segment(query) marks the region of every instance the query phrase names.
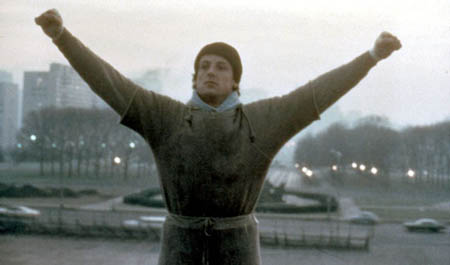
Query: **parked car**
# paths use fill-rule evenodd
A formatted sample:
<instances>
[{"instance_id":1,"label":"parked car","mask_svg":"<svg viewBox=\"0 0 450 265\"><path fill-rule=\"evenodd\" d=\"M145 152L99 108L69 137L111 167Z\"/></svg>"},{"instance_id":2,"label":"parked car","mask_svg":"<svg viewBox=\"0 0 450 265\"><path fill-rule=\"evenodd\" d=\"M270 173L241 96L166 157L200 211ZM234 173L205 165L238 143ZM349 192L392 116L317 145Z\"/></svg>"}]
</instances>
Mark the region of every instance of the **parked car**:
<instances>
[{"instance_id":1,"label":"parked car","mask_svg":"<svg viewBox=\"0 0 450 265\"><path fill-rule=\"evenodd\" d=\"M409 232L416 231L420 231L439 232L447 227L435 220L430 218L422 218L412 222L406 222L405 221L404 226Z\"/></svg>"},{"instance_id":2,"label":"parked car","mask_svg":"<svg viewBox=\"0 0 450 265\"><path fill-rule=\"evenodd\" d=\"M19 206L0 204L0 232L20 232L25 230L32 221L40 215L40 211L35 209L30 208L25 206Z\"/></svg>"},{"instance_id":3,"label":"parked car","mask_svg":"<svg viewBox=\"0 0 450 265\"><path fill-rule=\"evenodd\" d=\"M361 211L361 212L348 218L348 220L350 223L367 225L374 225L378 223L379 223L380 219L377 215L372 212L368 211Z\"/></svg>"},{"instance_id":4,"label":"parked car","mask_svg":"<svg viewBox=\"0 0 450 265\"><path fill-rule=\"evenodd\" d=\"M140 220L130 219L123 221L122 225L126 228L132 229L147 228L152 228L161 229L166 218L165 216L140 216L139 219Z\"/></svg>"},{"instance_id":5,"label":"parked car","mask_svg":"<svg viewBox=\"0 0 450 265\"><path fill-rule=\"evenodd\" d=\"M35 218L39 216L41 211L34 209L24 206L20 206L10 205L0 204L0 217L8 217L29 218Z\"/></svg>"}]
</instances>

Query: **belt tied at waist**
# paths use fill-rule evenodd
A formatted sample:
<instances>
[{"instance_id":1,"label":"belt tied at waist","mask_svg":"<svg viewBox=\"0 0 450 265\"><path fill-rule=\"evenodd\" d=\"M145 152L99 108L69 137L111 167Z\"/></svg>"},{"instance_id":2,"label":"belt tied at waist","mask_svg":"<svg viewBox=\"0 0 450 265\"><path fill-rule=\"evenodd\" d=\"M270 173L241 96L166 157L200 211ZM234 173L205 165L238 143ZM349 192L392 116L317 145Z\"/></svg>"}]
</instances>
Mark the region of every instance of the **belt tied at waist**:
<instances>
[{"instance_id":1,"label":"belt tied at waist","mask_svg":"<svg viewBox=\"0 0 450 265\"><path fill-rule=\"evenodd\" d=\"M258 222L254 214L243 215L239 216L229 217L204 217L184 216L171 213L167 216L167 221L172 224L176 225L183 228L198 229L204 229L205 236L211 236L211 230L221 230L241 227L246 225L253 224L257 224Z\"/></svg>"}]
</instances>

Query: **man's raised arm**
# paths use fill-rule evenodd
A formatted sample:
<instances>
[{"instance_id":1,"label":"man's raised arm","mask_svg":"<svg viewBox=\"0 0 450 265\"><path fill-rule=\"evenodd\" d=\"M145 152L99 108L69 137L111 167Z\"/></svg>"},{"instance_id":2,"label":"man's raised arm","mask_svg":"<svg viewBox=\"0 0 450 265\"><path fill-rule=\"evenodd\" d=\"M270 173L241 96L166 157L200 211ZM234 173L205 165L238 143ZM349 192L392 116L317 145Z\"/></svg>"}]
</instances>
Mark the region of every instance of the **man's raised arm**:
<instances>
[{"instance_id":1,"label":"man's raised arm","mask_svg":"<svg viewBox=\"0 0 450 265\"><path fill-rule=\"evenodd\" d=\"M395 36L387 32L383 32L377 39L372 49L358 57L351 62L327 73L310 82L311 87L314 89L315 103L319 113L323 112L358 83L377 62L390 56L392 52L401 48L401 43Z\"/></svg>"},{"instance_id":2,"label":"man's raised arm","mask_svg":"<svg viewBox=\"0 0 450 265\"><path fill-rule=\"evenodd\" d=\"M56 9L52 9L45 12L35 19L36 24L40 26L45 33L50 37L70 63L72 66L89 85L93 91L106 101L119 115L123 115L131 101L138 88L135 84L126 78L111 66L87 48L64 27L62 18Z\"/></svg>"},{"instance_id":3,"label":"man's raised arm","mask_svg":"<svg viewBox=\"0 0 450 265\"><path fill-rule=\"evenodd\" d=\"M319 118L319 115L334 103L366 76L370 69L380 60L388 57L392 52L401 48L399 40L394 36L385 32L378 37L372 50L365 52L348 63L341 66L322 75L302 86L281 97L274 97L247 105L250 113L255 116L253 119L260 119L265 121L263 123L255 125L257 131L265 131L264 138L258 137L265 143L271 143L272 149L268 149L269 154L273 150L277 151L289 139L311 123Z\"/></svg>"}]
</instances>

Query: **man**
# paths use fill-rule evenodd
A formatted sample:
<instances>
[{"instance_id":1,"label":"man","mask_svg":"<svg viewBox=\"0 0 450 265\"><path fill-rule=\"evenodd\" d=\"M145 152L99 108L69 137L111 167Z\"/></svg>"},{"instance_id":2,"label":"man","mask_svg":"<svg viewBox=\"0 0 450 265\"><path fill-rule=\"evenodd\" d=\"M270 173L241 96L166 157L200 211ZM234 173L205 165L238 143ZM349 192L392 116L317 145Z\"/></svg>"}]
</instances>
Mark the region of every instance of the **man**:
<instances>
[{"instance_id":1,"label":"man","mask_svg":"<svg viewBox=\"0 0 450 265\"><path fill-rule=\"evenodd\" d=\"M74 68L96 93L106 101L121 117L121 123L139 133L148 143L153 151L159 172L160 183L169 214L164 225L159 264L260 264L259 239L256 219L252 215L266 174L274 155L289 139L313 121L319 118L320 114L359 82L378 61L387 57L401 46L397 38L388 33L382 33L371 50L362 54L349 63L325 74L284 96L267 99L244 105L239 102L239 84L242 72L242 65L238 52L228 44L218 42L207 45L199 53L194 62L193 93L192 99L186 104L141 88L126 78L88 49L63 26L61 17L56 10L50 10L36 18L36 22L53 41Z\"/></svg>"}]
</instances>

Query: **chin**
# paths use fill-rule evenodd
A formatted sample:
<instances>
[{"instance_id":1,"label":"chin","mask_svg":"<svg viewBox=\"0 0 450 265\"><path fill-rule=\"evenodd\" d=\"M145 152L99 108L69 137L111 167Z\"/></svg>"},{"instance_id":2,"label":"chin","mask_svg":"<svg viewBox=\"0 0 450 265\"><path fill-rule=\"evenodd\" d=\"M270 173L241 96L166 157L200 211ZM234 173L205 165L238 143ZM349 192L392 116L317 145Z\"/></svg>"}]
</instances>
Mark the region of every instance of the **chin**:
<instances>
[{"instance_id":1,"label":"chin","mask_svg":"<svg viewBox=\"0 0 450 265\"><path fill-rule=\"evenodd\" d=\"M198 95L201 97L213 97L218 96L218 95L215 89L212 88L208 88L206 89L200 90L202 91L197 90Z\"/></svg>"}]
</instances>

